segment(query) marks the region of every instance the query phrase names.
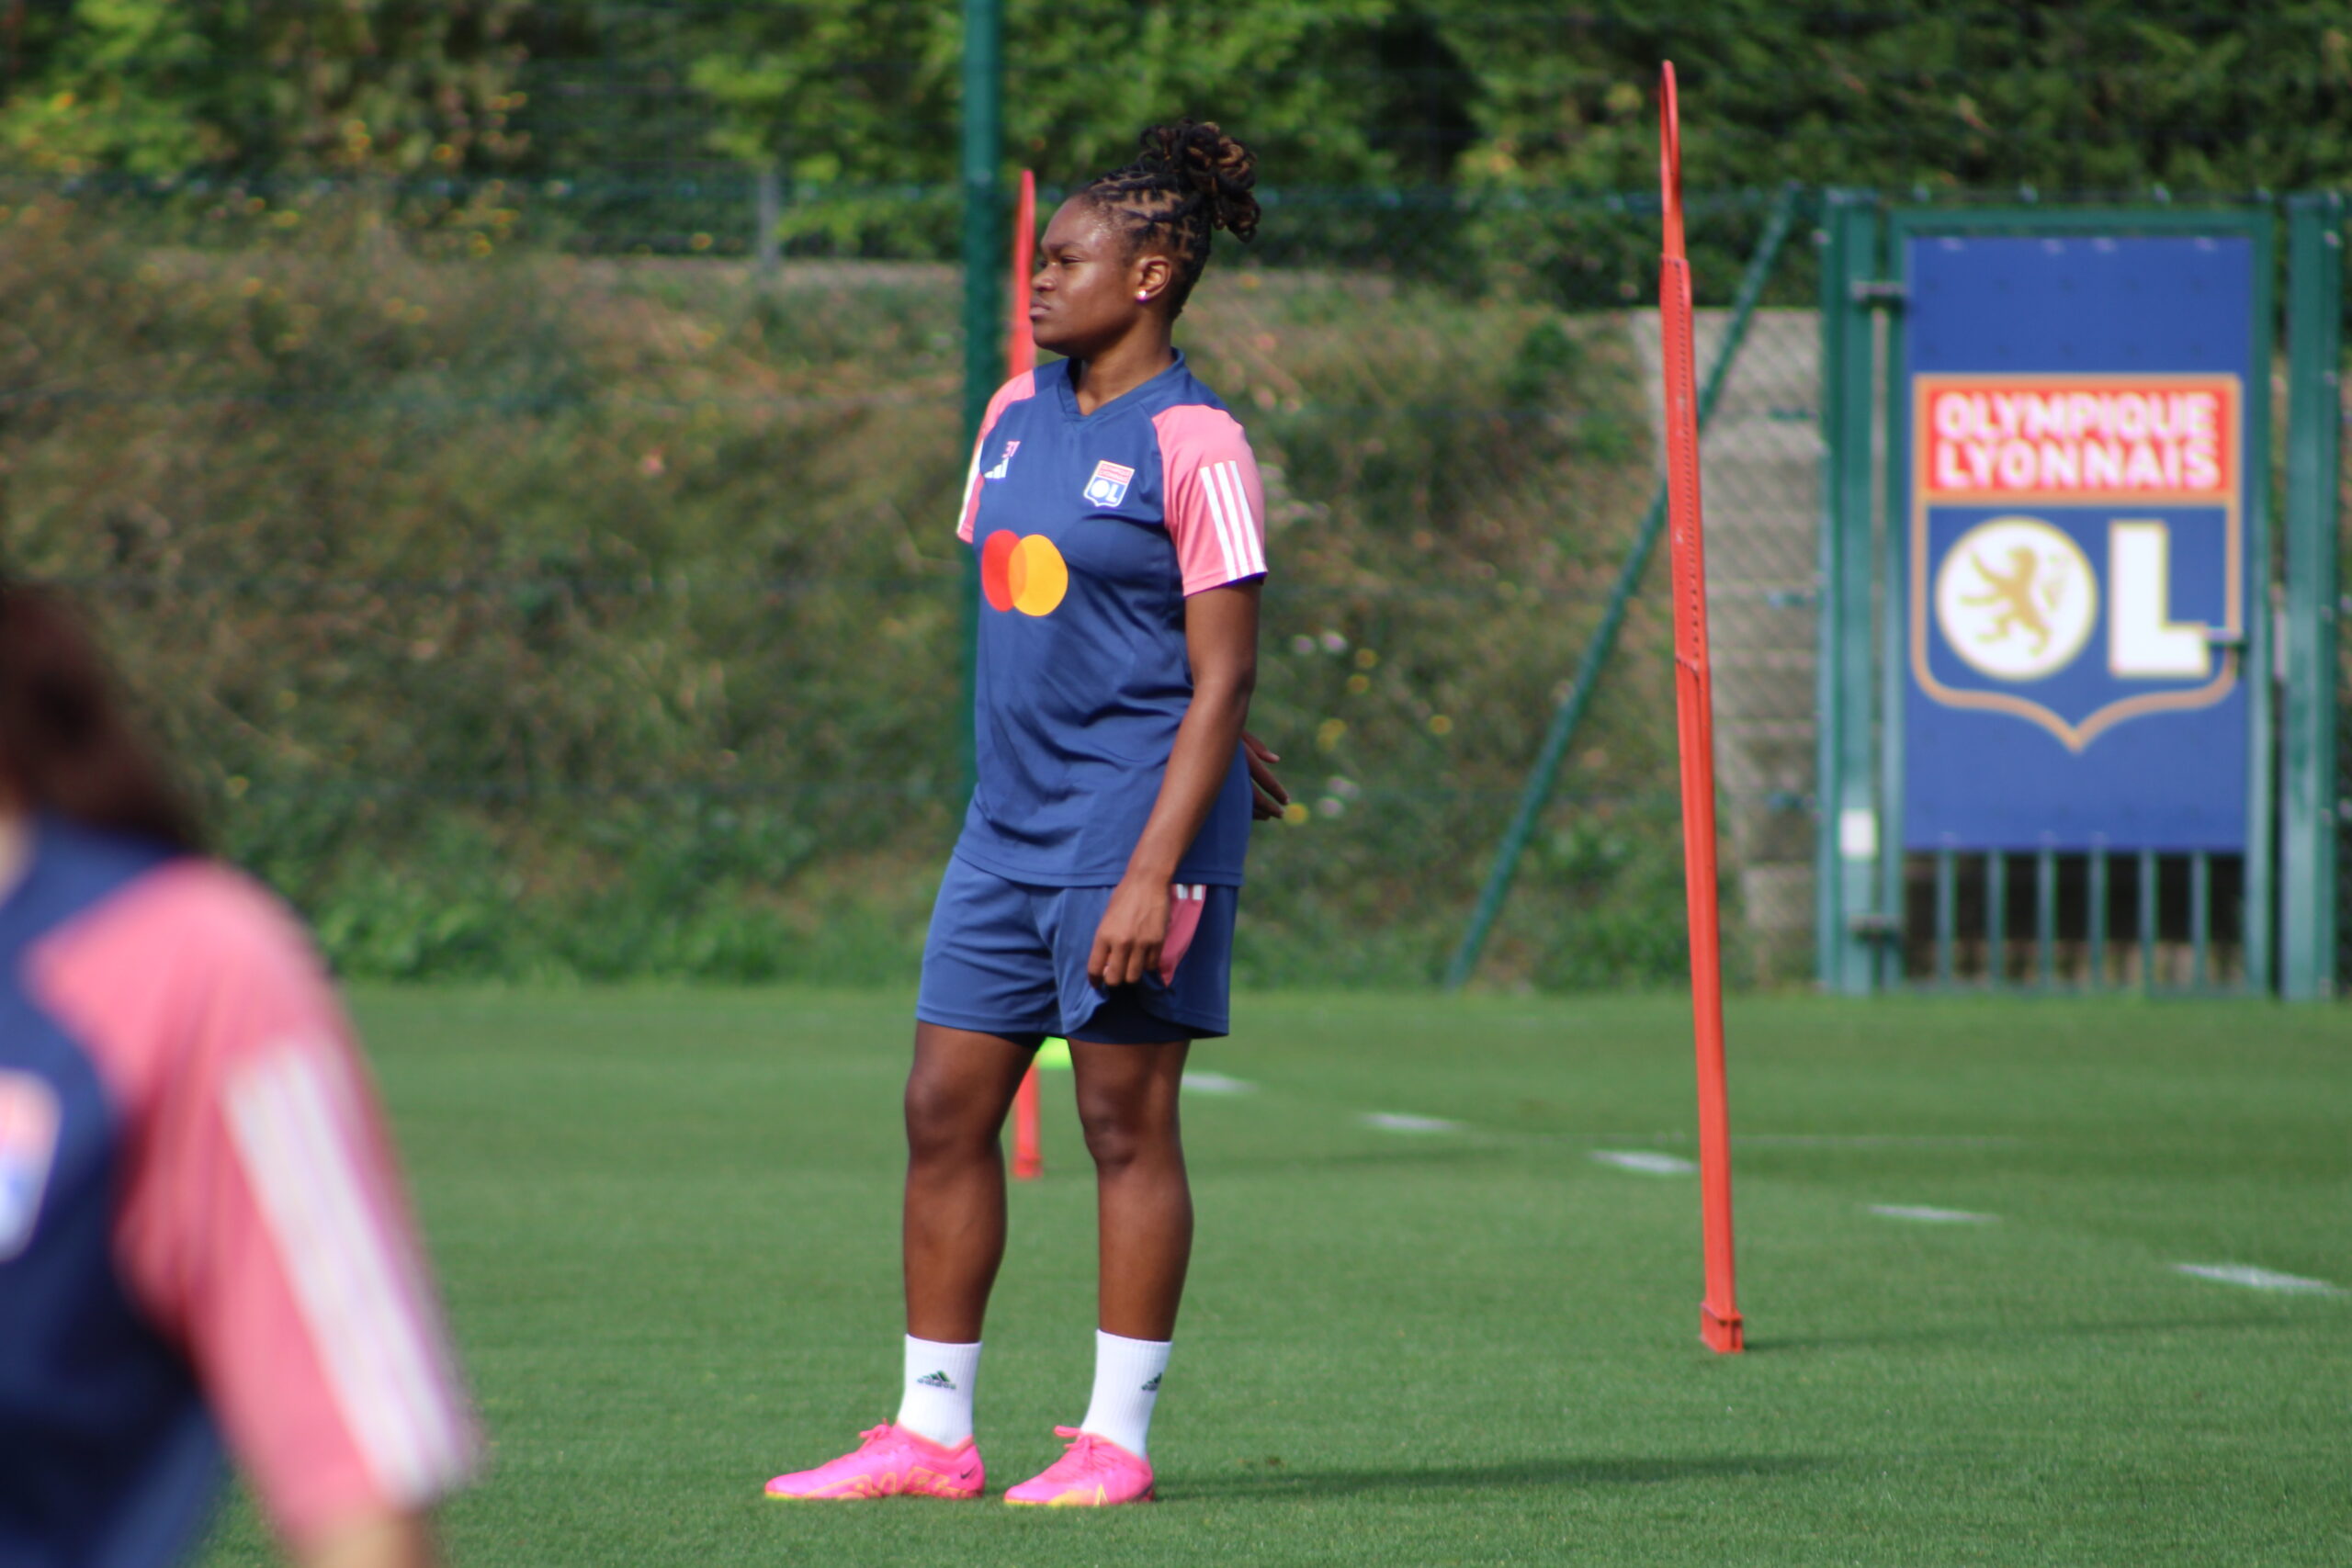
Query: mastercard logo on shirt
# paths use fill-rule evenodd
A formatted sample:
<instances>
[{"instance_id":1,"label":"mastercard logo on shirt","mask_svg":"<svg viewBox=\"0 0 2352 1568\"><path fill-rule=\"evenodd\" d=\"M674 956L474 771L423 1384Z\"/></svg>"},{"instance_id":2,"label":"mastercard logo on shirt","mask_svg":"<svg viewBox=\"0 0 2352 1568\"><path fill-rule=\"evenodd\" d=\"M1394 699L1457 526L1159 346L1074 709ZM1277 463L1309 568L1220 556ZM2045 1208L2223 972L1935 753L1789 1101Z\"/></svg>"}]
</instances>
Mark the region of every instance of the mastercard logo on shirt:
<instances>
[{"instance_id":1,"label":"mastercard logo on shirt","mask_svg":"<svg viewBox=\"0 0 2352 1568\"><path fill-rule=\"evenodd\" d=\"M988 604L1001 612L1017 611L1036 618L1050 615L1065 598L1069 584L1068 566L1053 541L1041 535L1021 536L1001 528L989 535L981 548L981 584Z\"/></svg>"}]
</instances>

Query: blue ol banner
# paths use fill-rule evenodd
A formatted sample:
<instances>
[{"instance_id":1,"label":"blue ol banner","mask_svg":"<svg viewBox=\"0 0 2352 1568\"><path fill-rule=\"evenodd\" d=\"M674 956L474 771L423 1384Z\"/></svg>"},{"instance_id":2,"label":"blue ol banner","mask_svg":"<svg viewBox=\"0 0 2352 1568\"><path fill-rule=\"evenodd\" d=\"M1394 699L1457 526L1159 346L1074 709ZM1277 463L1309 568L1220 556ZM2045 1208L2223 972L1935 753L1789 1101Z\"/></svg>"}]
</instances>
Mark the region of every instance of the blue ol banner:
<instances>
[{"instance_id":1,"label":"blue ol banner","mask_svg":"<svg viewBox=\"0 0 2352 1568\"><path fill-rule=\"evenodd\" d=\"M2248 389L2260 389L2253 318L2255 244L2245 237L1928 237L1908 241L1907 412L1908 496L1903 840L1908 849L2243 851L2247 832L2249 734L2242 648L2249 607L2246 491L2264 468L2249 448Z\"/></svg>"}]
</instances>

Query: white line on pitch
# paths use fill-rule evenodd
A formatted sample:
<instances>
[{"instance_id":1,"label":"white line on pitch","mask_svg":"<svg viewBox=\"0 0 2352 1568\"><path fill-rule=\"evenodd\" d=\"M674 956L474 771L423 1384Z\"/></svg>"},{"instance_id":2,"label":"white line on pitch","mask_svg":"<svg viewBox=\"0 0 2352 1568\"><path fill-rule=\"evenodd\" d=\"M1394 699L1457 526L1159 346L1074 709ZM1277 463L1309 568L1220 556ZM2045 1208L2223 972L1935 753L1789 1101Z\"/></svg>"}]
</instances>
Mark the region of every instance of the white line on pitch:
<instances>
[{"instance_id":1,"label":"white line on pitch","mask_svg":"<svg viewBox=\"0 0 2352 1568\"><path fill-rule=\"evenodd\" d=\"M1463 1123L1442 1119L1401 1113L1370 1112L1360 1118L1363 1125L1385 1131L1409 1134L1432 1134L1459 1131Z\"/></svg>"},{"instance_id":2,"label":"white line on pitch","mask_svg":"<svg viewBox=\"0 0 2352 1568\"><path fill-rule=\"evenodd\" d=\"M1888 1218L1929 1224L1994 1224L1999 1217L1994 1214L1927 1206L1883 1204L1871 1204L1867 1206L1870 1213Z\"/></svg>"},{"instance_id":3,"label":"white line on pitch","mask_svg":"<svg viewBox=\"0 0 2352 1568\"><path fill-rule=\"evenodd\" d=\"M1625 1151L1594 1150L1589 1156L1592 1160L1617 1168L1650 1175L1679 1175L1690 1173L1698 1168L1691 1162L1676 1156L1650 1151Z\"/></svg>"},{"instance_id":4,"label":"white line on pitch","mask_svg":"<svg viewBox=\"0 0 2352 1568\"><path fill-rule=\"evenodd\" d=\"M1182 1079L1182 1088L1187 1091L1216 1095L1238 1095L1254 1092L1256 1085L1222 1074L1210 1071L1187 1071Z\"/></svg>"},{"instance_id":5,"label":"white line on pitch","mask_svg":"<svg viewBox=\"0 0 2352 1568\"><path fill-rule=\"evenodd\" d=\"M2199 1278L2259 1290L2304 1294L2346 1294L2342 1288L2324 1280L2292 1275L2247 1265L2180 1263L2173 1266L2177 1271Z\"/></svg>"},{"instance_id":6,"label":"white line on pitch","mask_svg":"<svg viewBox=\"0 0 2352 1568\"><path fill-rule=\"evenodd\" d=\"M1877 1148L1962 1149L2016 1147L2027 1142L2024 1138L1998 1135L1734 1134L1730 1142L1737 1148L1778 1148L1867 1149ZM1696 1141L1693 1133L1671 1130L1621 1130L1612 1132L1528 1134L1523 1136L1543 1141L1575 1144L1636 1141L1687 1145Z\"/></svg>"},{"instance_id":7,"label":"white line on pitch","mask_svg":"<svg viewBox=\"0 0 2352 1568\"><path fill-rule=\"evenodd\" d=\"M1858 1148L2009 1147L2024 1143L2022 1138L1996 1135L1827 1134L1735 1134L1731 1139L1735 1145L1763 1147L1792 1147Z\"/></svg>"}]
</instances>

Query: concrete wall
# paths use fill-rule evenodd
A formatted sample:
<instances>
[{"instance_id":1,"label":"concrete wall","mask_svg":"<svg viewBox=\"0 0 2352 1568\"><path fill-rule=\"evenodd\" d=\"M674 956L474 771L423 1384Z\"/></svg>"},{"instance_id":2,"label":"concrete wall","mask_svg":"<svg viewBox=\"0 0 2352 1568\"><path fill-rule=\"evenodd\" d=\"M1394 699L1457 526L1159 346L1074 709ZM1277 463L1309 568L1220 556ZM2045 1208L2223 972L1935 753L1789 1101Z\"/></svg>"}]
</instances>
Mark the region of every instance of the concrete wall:
<instances>
[{"instance_id":1,"label":"concrete wall","mask_svg":"<svg viewBox=\"0 0 2352 1568\"><path fill-rule=\"evenodd\" d=\"M1811 310L1757 310L1702 443L1720 812L1726 867L1736 887L1738 919L1757 980L1793 981L1810 974L1812 935L1816 628L1815 586L1821 499L1818 315ZM1664 450L1659 333L1656 312L1639 312L1630 321L1645 369L1657 449ZM1704 309L1697 313L1697 358L1702 383L1723 339L1730 312Z\"/></svg>"}]
</instances>

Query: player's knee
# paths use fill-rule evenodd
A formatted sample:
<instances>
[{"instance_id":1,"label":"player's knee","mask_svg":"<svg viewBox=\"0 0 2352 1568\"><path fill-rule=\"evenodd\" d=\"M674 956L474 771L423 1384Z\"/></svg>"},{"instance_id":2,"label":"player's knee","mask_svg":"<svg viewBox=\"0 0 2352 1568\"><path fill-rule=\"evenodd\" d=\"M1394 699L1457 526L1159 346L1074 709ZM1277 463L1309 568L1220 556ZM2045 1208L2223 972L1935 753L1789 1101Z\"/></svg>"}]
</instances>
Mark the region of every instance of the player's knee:
<instances>
[{"instance_id":1,"label":"player's knee","mask_svg":"<svg viewBox=\"0 0 2352 1568\"><path fill-rule=\"evenodd\" d=\"M955 1092L952 1087L919 1072L909 1078L905 1099L905 1122L910 1157L918 1162L965 1157L991 1146L997 1132L985 1116L975 1113L969 1097Z\"/></svg>"},{"instance_id":2,"label":"player's knee","mask_svg":"<svg viewBox=\"0 0 2352 1568\"><path fill-rule=\"evenodd\" d=\"M1131 1166L1170 1143L1174 1131L1152 1107L1137 1101L1104 1097L1091 1100L1081 1097L1080 1113L1085 1144L1097 1168L1113 1171Z\"/></svg>"},{"instance_id":3,"label":"player's knee","mask_svg":"<svg viewBox=\"0 0 2352 1568\"><path fill-rule=\"evenodd\" d=\"M1099 1168L1117 1169L1133 1164L1140 1149L1141 1142L1130 1126L1115 1119L1082 1119L1083 1138L1089 1154Z\"/></svg>"}]
</instances>

